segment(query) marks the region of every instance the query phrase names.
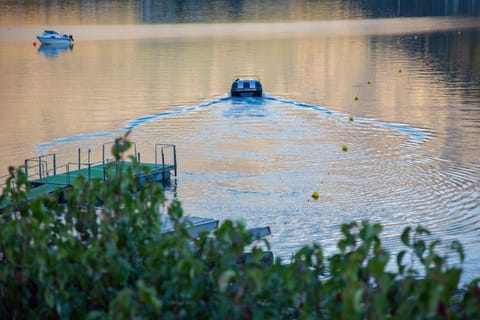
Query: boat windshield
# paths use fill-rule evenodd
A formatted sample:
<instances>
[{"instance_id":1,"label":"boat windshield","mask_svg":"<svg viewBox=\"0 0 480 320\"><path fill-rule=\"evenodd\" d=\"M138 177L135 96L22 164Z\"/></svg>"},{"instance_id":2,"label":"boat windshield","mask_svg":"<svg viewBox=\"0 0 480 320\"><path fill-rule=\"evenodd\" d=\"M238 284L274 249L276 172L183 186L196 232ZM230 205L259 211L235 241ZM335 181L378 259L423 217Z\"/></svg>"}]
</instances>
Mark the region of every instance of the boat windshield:
<instances>
[{"instance_id":1,"label":"boat windshield","mask_svg":"<svg viewBox=\"0 0 480 320\"><path fill-rule=\"evenodd\" d=\"M58 32L51 30L46 30L45 29L44 34L54 35L58 35Z\"/></svg>"}]
</instances>

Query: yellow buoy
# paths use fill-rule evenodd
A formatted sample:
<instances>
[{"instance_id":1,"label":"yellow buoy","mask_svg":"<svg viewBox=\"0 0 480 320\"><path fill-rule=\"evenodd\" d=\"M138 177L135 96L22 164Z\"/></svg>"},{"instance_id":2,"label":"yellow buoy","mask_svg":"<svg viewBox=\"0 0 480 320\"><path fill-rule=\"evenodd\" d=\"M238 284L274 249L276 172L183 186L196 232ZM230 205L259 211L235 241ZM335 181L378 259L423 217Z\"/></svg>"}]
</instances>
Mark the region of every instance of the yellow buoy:
<instances>
[{"instance_id":1,"label":"yellow buoy","mask_svg":"<svg viewBox=\"0 0 480 320\"><path fill-rule=\"evenodd\" d=\"M348 146L347 145L343 145L342 148L342 150L346 152L347 150L348 152Z\"/></svg>"},{"instance_id":2,"label":"yellow buoy","mask_svg":"<svg viewBox=\"0 0 480 320\"><path fill-rule=\"evenodd\" d=\"M402 69L399 69L398 72L401 73L402 71Z\"/></svg>"},{"instance_id":3,"label":"yellow buoy","mask_svg":"<svg viewBox=\"0 0 480 320\"><path fill-rule=\"evenodd\" d=\"M319 198L319 194L316 190L315 192L313 192L311 196L312 196L313 199L317 200Z\"/></svg>"},{"instance_id":4,"label":"yellow buoy","mask_svg":"<svg viewBox=\"0 0 480 320\"><path fill-rule=\"evenodd\" d=\"M354 119L355 118L351 115L350 114L349 121L353 121Z\"/></svg>"},{"instance_id":5,"label":"yellow buoy","mask_svg":"<svg viewBox=\"0 0 480 320\"><path fill-rule=\"evenodd\" d=\"M355 101L358 101L359 99L358 95L357 97L356 95L354 98Z\"/></svg>"},{"instance_id":6,"label":"yellow buoy","mask_svg":"<svg viewBox=\"0 0 480 320\"><path fill-rule=\"evenodd\" d=\"M371 83L370 79L368 82L368 85L372 84Z\"/></svg>"}]
</instances>

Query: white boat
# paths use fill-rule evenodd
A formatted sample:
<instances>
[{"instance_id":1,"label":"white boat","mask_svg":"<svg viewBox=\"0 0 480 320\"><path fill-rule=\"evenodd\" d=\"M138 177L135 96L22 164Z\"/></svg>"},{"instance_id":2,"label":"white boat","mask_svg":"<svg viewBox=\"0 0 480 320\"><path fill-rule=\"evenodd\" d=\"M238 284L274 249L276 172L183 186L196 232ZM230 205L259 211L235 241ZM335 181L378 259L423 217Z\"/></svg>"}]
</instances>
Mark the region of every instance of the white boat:
<instances>
[{"instance_id":1,"label":"white boat","mask_svg":"<svg viewBox=\"0 0 480 320\"><path fill-rule=\"evenodd\" d=\"M43 45L72 45L74 40L72 35L61 34L55 31L51 30L44 30L41 34L37 36L37 38L42 44Z\"/></svg>"}]
</instances>

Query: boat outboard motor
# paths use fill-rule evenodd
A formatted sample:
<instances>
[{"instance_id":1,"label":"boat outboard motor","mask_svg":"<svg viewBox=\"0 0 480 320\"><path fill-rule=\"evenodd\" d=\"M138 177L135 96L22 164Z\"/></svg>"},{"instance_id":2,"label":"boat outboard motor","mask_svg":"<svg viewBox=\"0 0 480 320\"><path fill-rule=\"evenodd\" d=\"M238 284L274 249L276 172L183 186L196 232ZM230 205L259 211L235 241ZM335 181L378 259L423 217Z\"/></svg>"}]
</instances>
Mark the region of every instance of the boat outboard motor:
<instances>
[{"instance_id":1,"label":"boat outboard motor","mask_svg":"<svg viewBox=\"0 0 480 320\"><path fill-rule=\"evenodd\" d=\"M69 35L69 40L70 38L73 42L74 40L72 35L71 35Z\"/></svg>"}]
</instances>

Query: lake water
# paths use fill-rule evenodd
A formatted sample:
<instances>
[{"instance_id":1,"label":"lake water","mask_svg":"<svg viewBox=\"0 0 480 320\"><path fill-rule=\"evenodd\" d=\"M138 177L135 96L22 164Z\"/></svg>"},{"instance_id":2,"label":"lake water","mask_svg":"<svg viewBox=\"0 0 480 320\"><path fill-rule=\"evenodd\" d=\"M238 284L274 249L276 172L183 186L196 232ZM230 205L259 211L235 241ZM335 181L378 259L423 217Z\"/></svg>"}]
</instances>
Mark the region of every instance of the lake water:
<instances>
[{"instance_id":1,"label":"lake water","mask_svg":"<svg viewBox=\"0 0 480 320\"><path fill-rule=\"evenodd\" d=\"M152 159L154 143L175 143L180 171L169 196L179 198L186 214L223 219L242 219L249 227L270 225L273 235L270 239L275 255L288 259L300 246L317 241L330 253L334 251L341 223L366 219L384 224L383 242L393 253L400 248L399 235L405 226L421 224L445 241L459 239L466 248L465 281L480 275L480 18L478 1L434 1L430 8L413 1L369 1L369 7L358 1L209 1L201 5L194 1L82 1L80 6L63 0L47 4L2 1L0 13L0 175L6 174L8 165L22 165L24 158L54 152L62 162L75 161L78 149L100 153L102 145L132 129L131 136L142 153L142 160ZM228 92L233 77L245 74L260 75L265 91L265 98L231 99ZM47 49L36 43L35 35L48 28L74 35L75 43L72 49ZM315 202L310 196L315 190L321 195Z\"/></svg>"}]
</instances>

